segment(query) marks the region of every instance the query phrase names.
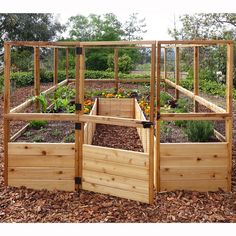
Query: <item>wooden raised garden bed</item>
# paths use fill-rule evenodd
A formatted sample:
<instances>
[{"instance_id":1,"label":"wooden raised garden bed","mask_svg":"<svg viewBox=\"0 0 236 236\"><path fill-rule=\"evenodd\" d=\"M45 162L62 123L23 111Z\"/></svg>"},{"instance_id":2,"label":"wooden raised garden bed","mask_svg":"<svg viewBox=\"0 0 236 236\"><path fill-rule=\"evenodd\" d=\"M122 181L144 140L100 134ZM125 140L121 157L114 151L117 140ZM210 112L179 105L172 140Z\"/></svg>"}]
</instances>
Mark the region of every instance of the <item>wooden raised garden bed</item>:
<instances>
[{"instance_id":1,"label":"wooden raised garden bed","mask_svg":"<svg viewBox=\"0 0 236 236\"><path fill-rule=\"evenodd\" d=\"M55 43L41 42L5 42L4 101L4 151L5 169L4 176L6 185L15 186L25 186L30 188L51 190L56 189L70 191L82 189L122 197L147 203L153 203L154 191L169 191L177 189L204 191L216 191L220 188L226 191L231 191L232 143L232 80L233 58L233 42L220 40L212 41L144 41L132 42L133 46L151 47L151 65L149 108L148 121L136 98L97 98L89 114L84 114L83 110L84 94L84 83L85 49L89 47L112 46L116 47L121 45L130 47L131 42L59 42ZM39 104L31 99L11 110L9 101L10 95L10 46L33 46L35 51L35 97L40 97L39 58L39 47L54 47L54 86L43 93L48 94L70 82L75 82L75 97L76 108L74 113L39 113ZM198 80L199 60L199 47L213 44L225 44L227 48L226 109L220 107L199 96ZM179 120L219 120L225 122L225 136L217 132L222 142L189 143L160 143L160 121L177 121ZM27 121L38 120L45 120L75 123L74 136L74 141L70 143L48 143L16 142L10 141L10 122L17 120ZM143 152L93 145L93 139L97 124L102 124L131 127L136 129L143 147ZM193 100L194 112L185 113L160 113L160 81L175 89L175 99L179 100L179 92ZM194 48L194 92L189 91L179 85L179 49L180 45ZM66 69L66 79L58 85L57 70L57 47L76 47L76 75L71 81L68 77L68 59ZM176 79L174 83L167 78L166 63L166 55L164 62L164 77L161 81L161 48L165 47L165 54L170 45L176 47ZM117 90L121 81L118 77L118 70L116 69L113 81ZM24 113L24 109L32 105L36 104L36 113ZM212 111L211 113L199 112L198 107L199 103ZM23 130L14 137L19 137ZM139 81L129 81L124 82L141 82Z\"/></svg>"}]
</instances>

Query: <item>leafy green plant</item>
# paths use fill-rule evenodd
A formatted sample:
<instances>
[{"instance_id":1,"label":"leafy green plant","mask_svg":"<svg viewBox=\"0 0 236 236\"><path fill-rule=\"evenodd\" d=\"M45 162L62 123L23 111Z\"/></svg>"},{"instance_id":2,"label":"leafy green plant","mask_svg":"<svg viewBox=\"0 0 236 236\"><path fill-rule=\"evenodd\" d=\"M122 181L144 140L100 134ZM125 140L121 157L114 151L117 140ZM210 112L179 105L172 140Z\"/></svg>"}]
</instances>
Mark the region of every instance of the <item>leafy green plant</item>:
<instances>
[{"instance_id":1,"label":"leafy green plant","mask_svg":"<svg viewBox=\"0 0 236 236\"><path fill-rule=\"evenodd\" d=\"M57 129L54 129L51 134L53 134L51 135L56 137L60 135L61 133L61 131Z\"/></svg>"},{"instance_id":2,"label":"leafy green plant","mask_svg":"<svg viewBox=\"0 0 236 236\"><path fill-rule=\"evenodd\" d=\"M43 142L44 140L42 136L38 135L39 136L35 136L32 140L34 142Z\"/></svg>"},{"instance_id":3,"label":"leafy green plant","mask_svg":"<svg viewBox=\"0 0 236 236\"><path fill-rule=\"evenodd\" d=\"M171 98L172 97L168 94L162 91L160 93L160 106L163 107L164 107L165 103L166 105L167 103Z\"/></svg>"},{"instance_id":4,"label":"leafy green plant","mask_svg":"<svg viewBox=\"0 0 236 236\"><path fill-rule=\"evenodd\" d=\"M213 136L214 132L214 127L212 122L208 121L188 121L186 125L185 132L187 134L189 141L196 142L205 142L209 141L210 137Z\"/></svg>"},{"instance_id":5,"label":"leafy green plant","mask_svg":"<svg viewBox=\"0 0 236 236\"><path fill-rule=\"evenodd\" d=\"M36 129L39 129L46 126L48 123L48 121L38 120L32 120L29 125L29 127Z\"/></svg>"},{"instance_id":6,"label":"leafy green plant","mask_svg":"<svg viewBox=\"0 0 236 236\"><path fill-rule=\"evenodd\" d=\"M39 96L35 96L34 99L35 102L38 101L40 105L41 109L42 112L45 113L46 113L47 107L47 102L46 95L44 93L40 93L40 94Z\"/></svg>"},{"instance_id":7,"label":"leafy green plant","mask_svg":"<svg viewBox=\"0 0 236 236\"><path fill-rule=\"evenodd\" d=\"M71 143L75 142L75 136L74 132L70 134L64 138L64 142L69 143Z\"/></svg>"}]
</instances>

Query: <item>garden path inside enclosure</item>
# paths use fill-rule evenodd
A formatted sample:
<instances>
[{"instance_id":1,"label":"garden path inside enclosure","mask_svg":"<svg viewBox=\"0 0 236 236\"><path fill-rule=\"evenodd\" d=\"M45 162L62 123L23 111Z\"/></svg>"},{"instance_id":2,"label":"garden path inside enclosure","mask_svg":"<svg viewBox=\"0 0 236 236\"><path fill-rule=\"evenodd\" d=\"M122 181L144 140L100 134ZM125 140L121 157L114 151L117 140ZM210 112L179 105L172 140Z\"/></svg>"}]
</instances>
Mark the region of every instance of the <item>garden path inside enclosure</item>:
<instances>
[{"instance_id":1,"label":"garden path inside enclosure","mask_svg":"<svg viewBox=\"0 0 236 236\"><path fill-rule=\"evenodd\" d=\"M39 191L23 188L4 187L3 178L3 170L4 166L3 159L3 119L2 115L3 111L3 98L0 94L0 134L1 138L0 151L0 222L236 222L236 168L235 164L236 154L236 102L234 102L233 159L233 192L227 193L222 191L202 193L193 191L181 191L163 192L155 194L154 204L150 205L120 198L84 191L75 192L53 191L47 191L45 190ZM25 100L32 87L16 89L13 102L15 106ZM212 99L220 100L213 97Z\"/></svg>"}]
</instances>

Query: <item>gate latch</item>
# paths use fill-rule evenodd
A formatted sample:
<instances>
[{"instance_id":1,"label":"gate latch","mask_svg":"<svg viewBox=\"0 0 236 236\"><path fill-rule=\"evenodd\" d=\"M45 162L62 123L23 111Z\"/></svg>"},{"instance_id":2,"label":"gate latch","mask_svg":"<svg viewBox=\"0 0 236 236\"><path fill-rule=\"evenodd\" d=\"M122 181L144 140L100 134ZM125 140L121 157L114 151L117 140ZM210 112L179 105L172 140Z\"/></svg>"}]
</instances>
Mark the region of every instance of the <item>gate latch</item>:
<instances>
[{"instance_id":1,"label":"gate latch","mask_svg":"<svg viewBox=\"0 0 236 236\"><path fill-rule=\"evenodd\" d=\"M159 120L161 117L160 110L159 112L158 110L156 119Z\"/></svg>"},{"instance_id":2,"label":"gate latch","mask_svg":"<svg viewBox=\"0 0 236 236\"><path fill-rule=\"evenodd\" d=\"M81 177L75 177L75 184L76 184L80 185L82 181L81 182Z\"/></svg>"},{"instance_id":3,"label":"gate latch","mask_svg":"<svg viewBox=\"0 0 236 236\"><path fill-rule=\"evenodd\" d=\"M150 128L151 126L152 124L153 126L153 122L147 121L143 121L141 122L143 126L143 128Z\"/></svg>"}]
</instances>

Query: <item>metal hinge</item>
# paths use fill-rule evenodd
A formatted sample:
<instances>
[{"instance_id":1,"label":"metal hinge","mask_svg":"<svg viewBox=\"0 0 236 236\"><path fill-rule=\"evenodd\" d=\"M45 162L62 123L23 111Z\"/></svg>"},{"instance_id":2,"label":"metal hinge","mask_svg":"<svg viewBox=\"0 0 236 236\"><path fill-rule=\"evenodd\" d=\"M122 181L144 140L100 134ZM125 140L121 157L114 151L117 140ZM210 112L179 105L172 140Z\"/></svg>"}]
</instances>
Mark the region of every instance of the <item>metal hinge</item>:
<instances>
[{"instance_id":1,"label":"metal hinge","mask_svg":"<svg viewBox=\"0 0 236 236\"><path fill-rule=\"evenodd\" d=\"M82 109L82 104L80 103L75 103L75 110L77 111L81 111Z\"/></svg>"},{"instance_id":2,"label":"metal hinge","mask_svg":"<svg viewBox=\"0 0 236 236\"><path fill-rule=\"evenodd\" d=\"M75 123L75 130L81 130L81 123Z\"/></svg>"},{"instance_id":3,"label":"metal hinge","mask_svg":"<svg viewBox=\"0 0 236 236\"><path fill-rule=\"evenodd\" d=\"M77 55L81 55L82 53L82 47L76 47L76 53Z\"/></svg>"},{"instance_id":4,"label":"metal hinge","mask_svg":"<svg viewBox=\"0 0 236 236\"><path fill-rule=\"evenodd\" d=\"M82 177L75 177L75 184L81 185L80 184L82 183L81 178Z\"/></svg>"},{"instance_id":5,"label":"metal hinge","mask_svg":"<svg viewBox=\"0 0 236 236\"><path fill-rule=\"evenodd\" d=\"M153 124L153 122L147 121L143 121L141 122L143 126L143 128L150 128Z\"/></svg>"},{"instance_id":6,"label":"metal hinge","mask_svg":"<svg viewBox=\"0 0 236 236\"><path fill-rule=\"evenodd\" d=\"M160 111L157 112L157 117L156 117L158 121L161 117Z\"/></svg>"}]
</instances>

